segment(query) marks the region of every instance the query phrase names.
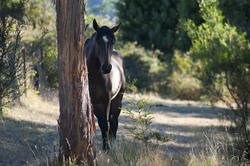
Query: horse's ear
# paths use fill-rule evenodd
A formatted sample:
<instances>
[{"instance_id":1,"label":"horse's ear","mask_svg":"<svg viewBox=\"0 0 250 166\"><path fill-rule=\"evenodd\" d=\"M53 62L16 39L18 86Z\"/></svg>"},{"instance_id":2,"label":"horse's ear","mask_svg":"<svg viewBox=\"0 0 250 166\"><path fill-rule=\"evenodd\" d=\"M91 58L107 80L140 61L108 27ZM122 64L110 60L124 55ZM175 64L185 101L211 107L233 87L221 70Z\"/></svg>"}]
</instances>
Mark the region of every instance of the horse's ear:
<instances>
[{"instance_id":1,"label":"horse's ear","mask_svg":"<svg viewBox=\"0 0 250 166\"><path fill-rule=\"evenodd\" d=\"M93 21L93 26L96 32L100 30L98 29L100 29L98 24L97 23L95 19Z\"/></svg>"},{"instance_id":2,"label":"horse's ear","mask_svg":"<svg viewBox=\"0 0 250 166\"><path fill-rule=\"evenodd\" d=\"M115 33L119 28L121 24L120 22L118 25L112 28L113 33Z\"/></svg>"}]
</instances>

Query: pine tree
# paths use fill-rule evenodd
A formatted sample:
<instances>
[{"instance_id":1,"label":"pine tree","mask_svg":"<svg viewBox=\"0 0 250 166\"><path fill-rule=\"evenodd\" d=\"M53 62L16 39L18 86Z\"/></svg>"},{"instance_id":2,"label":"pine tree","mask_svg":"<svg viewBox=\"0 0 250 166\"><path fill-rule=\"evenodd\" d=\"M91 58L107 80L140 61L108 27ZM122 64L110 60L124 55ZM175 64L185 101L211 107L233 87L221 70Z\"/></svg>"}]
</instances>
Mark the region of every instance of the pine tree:
<instances>
[{"instance_id":1,"label":"pine tree","mask_svg":"<svg viewBox=\"0 0 250 166\"><path fill-rule=\"evenodd\" d=\"M185 51L189 49L191 43L186 33L182 28L182 19L193 18L197 24L201 22L198 11L198 3L194 0L187 1L159 0L132 0L124 0L117 4L118 11L118 15L122 24L122 38L127 41L137 41L141 45L149 49L157 49L170 56L159 57L163 60L170 59L172 54L175 49L179 49Z\"/></svg>"}]
</instances>

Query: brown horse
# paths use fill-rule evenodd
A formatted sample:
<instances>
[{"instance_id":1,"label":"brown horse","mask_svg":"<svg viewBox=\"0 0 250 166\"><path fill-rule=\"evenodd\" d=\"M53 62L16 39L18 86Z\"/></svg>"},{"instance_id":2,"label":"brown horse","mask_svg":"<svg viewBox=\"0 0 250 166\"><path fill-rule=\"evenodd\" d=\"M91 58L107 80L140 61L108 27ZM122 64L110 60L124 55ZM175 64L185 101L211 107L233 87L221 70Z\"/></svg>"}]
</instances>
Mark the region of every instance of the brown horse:
<instances>
[{"instance_id":1,"label":"brown horse","mask_svg":"<svg viewBox=\"0 0 250 166\"><path fill-rule=\"evenodd\" d=\"M98 120L98 123L101 130L103 141L103 149L106 150L110 147L107 145L108 132L110 140L114 140L116 138L116 134L118 126L118 118L121 111L122 101L123 95L125 88L125 79L122 59L120 55L117 51L113 50L113 46L115 43L115 38L114 33L120 28L120 24L112 28L105 26L99 27L95 19L93 21L93 26L96 32L92 36L91 38L86 40L86 52L88 72L89 81L90 95L92 103L94 109L94 113Z\"/></svg>"}]
</instances>

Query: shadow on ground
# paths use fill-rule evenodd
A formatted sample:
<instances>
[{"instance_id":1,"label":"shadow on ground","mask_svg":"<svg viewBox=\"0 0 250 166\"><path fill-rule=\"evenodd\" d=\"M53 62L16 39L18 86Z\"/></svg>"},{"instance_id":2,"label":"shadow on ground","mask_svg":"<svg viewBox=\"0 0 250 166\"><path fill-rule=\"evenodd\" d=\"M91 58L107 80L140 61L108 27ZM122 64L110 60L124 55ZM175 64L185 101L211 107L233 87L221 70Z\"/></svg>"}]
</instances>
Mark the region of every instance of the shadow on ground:
<instances>
[{"instance_id":1,"label":"shadow on ground","mask_svg":"<svg viewBox=\"0 0 250 166\"><path fill-rule=\"evenodd\" d=\"M35 165L37 165L33 163L40 163L42 159L43 159L50 155L53 151L57 151L54 148L58 141L57 126L53 126L42 124L34 123L26 121L19 121L9 118L0 115L0 165L3 166Z\"/></svg>"},{"instance_id":2,"label":"shadow on ground","mask_svg":"<svg viewBox=\"0 0 250 166\"><path fill-rule=\"evenodd\" d=\"M208 107L209 106L182 104L169 104L165 103L156 105L152 111L157 114L157 116L162 116L161 122L156 116L153 124L152 123L152 128L170 137L171 141L164 143L159 143L159 148L165 155L180 153L186 153L195 149L200 149L204 147L204 133L211 134L214 130L223 133L224 129L223 124L218 124L218 121L214 126L213 123L207 125L205 124L197 124L194 122L188 125L185 124L185 118L191 118L191 120L200 119L199 123L206 122L205 120L215 120L219 119L221 114L223 115L225 110L224 109ZM31 163L38 163L48 157L54 151L58 151L58 149L54 150L54 146L58 148L58 137L57 126L31 122L27 121L19 121L3 116L5 115L0 114L0 165L9 166L18 165L35 165ZM127 137L127 132L124 127L132 123L129 117L122 113L119 119L118 139L122 139L123 134L126 141L131 141L131 137ZM100 152L102 142L99 127L97 127L97 131L95 139L96 146L97 146ZM128 102L124 101L123 107L127 106ZM56 117L49 117L56 121Z\"/></svg>"},{"instance_id":3,"label":"shadow on ground","mask_svg":"<svg viewBox=\"0 0 250 166\"><path fill-rule=\"evenodd\" d=\"M167 135L170 139L170 141L166 143L159 143L160 149L165 153L171 153L171 155L182 153L186 153L192 151L198 151L204 148L206 144L207 139L211 139L217 134L223 136L226 132L225 130L229 127L228 123L226 125L224 121L228 122L225 117L225 112L230 110L224 109L226 108L212 107L198 103L191 104L187 102L183 102L179 101L181 102L175 104L166 102L164 103L148 103L151 104L156 104L151 111L155 114L154 119L152 125L152 129L157 131L164 135ZM122 114L119 119L120 128L119 129L118 134L122 134L127 133L123 126L131 124L130 118L126 114ZM127 101L122 104L125 109L128 106L129 102Z\"/></svg>"}]
</instances>

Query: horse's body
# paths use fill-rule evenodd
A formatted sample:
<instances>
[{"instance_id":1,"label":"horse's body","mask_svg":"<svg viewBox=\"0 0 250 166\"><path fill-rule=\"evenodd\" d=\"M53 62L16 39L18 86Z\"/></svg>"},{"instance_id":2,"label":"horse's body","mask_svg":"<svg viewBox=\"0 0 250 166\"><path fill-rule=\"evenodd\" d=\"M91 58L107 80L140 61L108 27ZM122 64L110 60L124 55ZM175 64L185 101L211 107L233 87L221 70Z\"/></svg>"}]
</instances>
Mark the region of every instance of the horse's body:
<instances>
[{"instance_id":1,"label":"horse's body","mask_svg":"<svg viewBox=\"0 0 250 166\"><path fill-rule=\"evenodd\" d=\"M97 116L99 126L101 130L103 139L103 148L105 151L108 147L107 142L107 135L109 132L109 138L112 140L116 138L116 134L118 126L118 117L120 113L122 104L123 93L125 89L125 79L122 59L118 52L113 49L112 45L114 44L113 39L115 37L108 33L108 30L114 33L117 29L115 31L105 26L100 28L94 20L94 26L97 32L93 34L91 38L86 41L86 52L88 72L89 82L90 95L96 118Z\"/></svg>"}]
</instances>

